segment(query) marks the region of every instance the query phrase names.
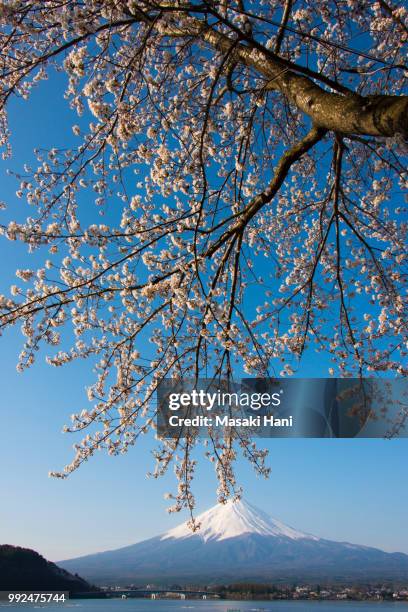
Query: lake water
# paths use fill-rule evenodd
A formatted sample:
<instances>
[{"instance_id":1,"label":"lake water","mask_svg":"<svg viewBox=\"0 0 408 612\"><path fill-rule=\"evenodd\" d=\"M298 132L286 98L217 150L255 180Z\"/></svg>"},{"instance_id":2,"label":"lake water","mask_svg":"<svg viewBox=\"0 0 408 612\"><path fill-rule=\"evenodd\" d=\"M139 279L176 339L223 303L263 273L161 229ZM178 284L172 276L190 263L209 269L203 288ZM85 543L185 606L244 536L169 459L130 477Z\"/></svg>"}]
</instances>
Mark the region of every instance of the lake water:
<instances>
[{"instance_id":1,"label":"lake water","mask_svg":"<svg viewBox=\"0 0 408 612\"><path fill-rule=\"evenodd\" d=\"M185 600L181 601L169 600L128 599L124 600L118 599L110 600L72 600L63 604L49 604L41 606L33 604L14 604L0 603L0 608L19 608L22 612L27 608L44 610L46 612L162 612L166 611L197 612L376 612L408 612L408 602L355 602L319 601L315 602L309 601L267 601Z\"/></svg>"}]
</instances>

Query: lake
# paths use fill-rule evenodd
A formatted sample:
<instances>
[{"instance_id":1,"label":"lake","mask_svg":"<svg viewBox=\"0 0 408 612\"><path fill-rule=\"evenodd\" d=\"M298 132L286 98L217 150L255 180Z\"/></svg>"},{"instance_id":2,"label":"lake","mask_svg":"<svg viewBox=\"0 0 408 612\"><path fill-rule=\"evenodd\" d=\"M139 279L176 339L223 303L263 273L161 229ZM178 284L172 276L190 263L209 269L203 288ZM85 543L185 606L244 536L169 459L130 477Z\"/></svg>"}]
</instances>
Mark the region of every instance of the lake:
<instances>
[{"instance_id":1,"label":"lake","mask_svg":"<svg viewBox=\"0 0 408 612\"><path fill-rule=\"evenodd\" d=\"M186 612L375 612L408 612L407 602L392 602L314 601L249 601L205 600L165 600L127 599L91 600L72 600L62 604L49 604L40 606L35 604L16 604L0 603L0 608L27 608L42 609L46 608L46 612L159 612L180 610Z\"/></svg>"}]
</instances>

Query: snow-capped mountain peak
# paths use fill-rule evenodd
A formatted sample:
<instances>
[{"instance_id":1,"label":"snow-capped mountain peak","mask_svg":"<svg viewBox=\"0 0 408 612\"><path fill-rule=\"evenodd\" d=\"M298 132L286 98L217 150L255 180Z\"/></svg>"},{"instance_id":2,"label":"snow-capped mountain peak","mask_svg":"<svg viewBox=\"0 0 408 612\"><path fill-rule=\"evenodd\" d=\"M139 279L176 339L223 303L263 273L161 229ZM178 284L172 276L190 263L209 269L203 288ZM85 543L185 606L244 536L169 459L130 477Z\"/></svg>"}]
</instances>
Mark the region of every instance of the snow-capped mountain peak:
<instances>
[{"instance_id":1,"label":"snow-capped mountain peak","mask_svg":"<svg viewBox=\"0 0 408 612\"><path fill-rule=\"evenodd\" d=\"M211 540L219 541L237 537L246 534L257 534L265 536L270 536L288 538L292 540L308 539L317 541L319 538L296 530L272 518L266 513L243 501L229 501L225 504L218 504L196 517L201 529L197 532L193 533L186 522L162 534L161 540L172 539L182 539L197 536L201 537L205 542Z\"/></svg>"},{"instance_id":2,"label":"snow-capped mountain peak","mask_svg":"<svg viewBox=\"0 0 408 612\"><path fill-rule=\"evenodd\" d=\"M290 528L249 504L241 501L215 506L197 517L202 528L194 534L185 523L165 533L122 548L60 562L60 566L72 573L76 572L95 584L129 584L133 582L167 584L225 584L240 581L273 583L277 580L283 581L317 583L323 578L337 580L339 575L352 582L371 580L377 582L391 581L406 582L408 578L408 556L401 553L387 553L377 549L317 538Z\"/></svg>"}]
</instances>

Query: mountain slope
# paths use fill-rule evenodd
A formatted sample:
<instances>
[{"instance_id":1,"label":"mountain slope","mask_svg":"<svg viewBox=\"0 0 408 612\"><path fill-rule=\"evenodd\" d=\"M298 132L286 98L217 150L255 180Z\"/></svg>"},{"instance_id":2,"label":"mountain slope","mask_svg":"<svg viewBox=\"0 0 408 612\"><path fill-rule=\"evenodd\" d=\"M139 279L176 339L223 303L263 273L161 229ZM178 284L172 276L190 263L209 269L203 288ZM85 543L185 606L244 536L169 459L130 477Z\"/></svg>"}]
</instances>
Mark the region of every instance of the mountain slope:
<instances>
[{"instance_id":1,"label":"mountain slope","mask_svg":"<svg viewBox=\"0 0 408 612\"><path fill-rule=\"evenodd\" d=\"M386 553L378 549L322 539L296 530L276 520L249 504L241 501L224 505L218 505L197 517L201 527L195 534L184 524L154 538L123 548L60 562L61 567L74 571L99 584L120 584L153 582L163 584L174 582L204 584L243 580L259 581L316 580L320 582L337 580L342 581L399 579L408 579L408 556L401 553Z\"/></svg>"},{"instance_id":2,"label":"mountain slope","mask_svg":"<svg viewBox=\"0 0 408 612\"><path fill-rule=\"evenodd\" d=\"M74 576L67 571L50 562L45 559L38 553L33 550L9 545L0 545L0 590L17 591L31 590L40 591L63 591L78 592L91 591L94 587L90 586L87 582L78 576Z\"/></svg>"}]
</instances>

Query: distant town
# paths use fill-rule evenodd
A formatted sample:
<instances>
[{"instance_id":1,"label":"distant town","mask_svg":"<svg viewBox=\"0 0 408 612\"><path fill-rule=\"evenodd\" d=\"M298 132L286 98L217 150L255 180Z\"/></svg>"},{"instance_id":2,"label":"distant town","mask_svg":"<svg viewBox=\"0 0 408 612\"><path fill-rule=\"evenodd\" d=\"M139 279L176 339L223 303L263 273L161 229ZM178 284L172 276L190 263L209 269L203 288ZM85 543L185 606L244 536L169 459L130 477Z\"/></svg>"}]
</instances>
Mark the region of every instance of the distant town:
<instances>
[{"instance_id":1,"label":"distant town","mask_svg":"<svg viewBox=\"0 0 408 612\"><path fill-rule=\"evenodd\" d=\"M341 600L364 601L408 601L408 585L396 587L388 584L347 586L341 585L322 586L318 585L277 585L244 582L227 585L212 585L208 586L196 585L177 585L165 586L154 584L139 586L133 584L125 586L104 586L100 587L99 593L89 593L89 597L101 597L105 598L116 597L128 598L141 597L156 599L215 599L250 600Z\"/></svg>"}]
</instances>

